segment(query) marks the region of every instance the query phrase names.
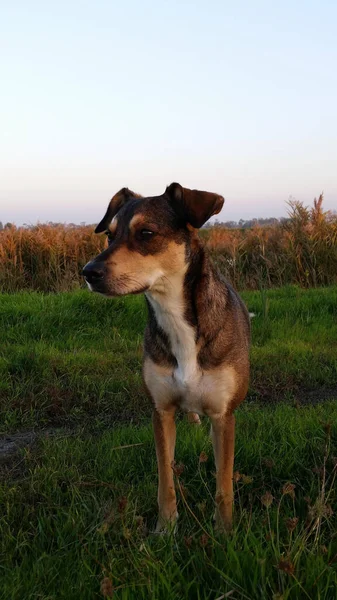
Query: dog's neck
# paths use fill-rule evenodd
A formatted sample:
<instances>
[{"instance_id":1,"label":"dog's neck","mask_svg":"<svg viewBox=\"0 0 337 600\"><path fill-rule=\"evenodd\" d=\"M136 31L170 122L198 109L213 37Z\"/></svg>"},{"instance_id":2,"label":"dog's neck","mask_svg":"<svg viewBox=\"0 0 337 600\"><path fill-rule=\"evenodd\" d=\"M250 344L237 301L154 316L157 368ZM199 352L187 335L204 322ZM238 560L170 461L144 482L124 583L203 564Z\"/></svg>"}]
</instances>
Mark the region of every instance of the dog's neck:
<instances>
[{"instance_id":1,"label":"dog's neck","mask_svg":"<svg viewBox=\"0 0 337 600\"><path fill-rule=\"evenodd\" d=\"M146 293L147 298L152 306L157 312L173 314L180 312L185 315L186 321L192 325L190 315L192 308L195 312L195 298L196 288L203 276L206 262L207 260L207 268L208 278L211 272L208 258L199 242L195 249L189 253L188 261L183 264L178 270L169 274L163 274Z\"/></svg>"}]
</instances>

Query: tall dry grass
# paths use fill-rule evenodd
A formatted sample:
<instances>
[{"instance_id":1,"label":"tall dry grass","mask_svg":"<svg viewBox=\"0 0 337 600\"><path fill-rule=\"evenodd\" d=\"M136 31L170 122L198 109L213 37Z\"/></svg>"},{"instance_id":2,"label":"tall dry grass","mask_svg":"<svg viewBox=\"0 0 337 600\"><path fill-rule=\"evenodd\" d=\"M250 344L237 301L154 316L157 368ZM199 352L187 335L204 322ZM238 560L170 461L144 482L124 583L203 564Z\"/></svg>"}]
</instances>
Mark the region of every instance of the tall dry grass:
<instances>
[{"instance_id":1,"label":"tall dry grass","mask_svg":"<svg viewBox=\"0 0 337 600\"><path fill-rule=\"evenodd\" d=\"M205 231L206 242L216 263L225 276L239 289L258 289L262 286L269 287L297 284L302 287L312 287L337 283L337 216L323 210L323 195L315 199L312 208L306 207L300 202L291 200L288 204L288 220L270 227L255 226L250 229L226 229L219 227Z\"/></svg>"},{"instance_id":2,"label":"tall dry grass","mask_svg":"<svg viewBox=\"0 0 337 600\"><path fill-rule=\"evenodd\" d=\"M0 233L0 290L4 292L14 292L23 289L32 289L47 292L51 292L71 290L82 284L81 271L88 260L98 254L103 248L105 244L105 236L94 235L92 226L81 226L54 224L45 224L31 227L12 227L3 229Z\"/></svg>"},{"instance_id":3,"label":"tall dry grass","mask_svg":"<svg viewBox=\"0 0 337 600\"><path fill-rule=\"evenodd\" d=\"M238 289L254 289L292 284L308 287L337 283L337 217L323 210L323 197L319 196L311 209L296 201L289 202L289 220L269 227L256 226L250 229L229 229L217 227L200 231L219 269L227 276ZM50 224L31 227L9 227L0 231L0 292L14 292L24 288L50 292L70 290L83 285L81 270L86 262L100 252L106 244L105 236L95 236L92 226L58 225Z\"/></svg>"}]
</instances>

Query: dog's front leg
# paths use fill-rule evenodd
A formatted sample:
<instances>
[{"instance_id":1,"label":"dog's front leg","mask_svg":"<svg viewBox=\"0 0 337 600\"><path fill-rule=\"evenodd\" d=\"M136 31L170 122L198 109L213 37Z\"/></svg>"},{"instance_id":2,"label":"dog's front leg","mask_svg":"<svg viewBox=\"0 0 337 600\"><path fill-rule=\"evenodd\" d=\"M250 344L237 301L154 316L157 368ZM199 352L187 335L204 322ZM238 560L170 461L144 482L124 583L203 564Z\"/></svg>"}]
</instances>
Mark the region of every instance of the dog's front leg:
<instances>
[{"instance_id":1,"label":"dog's front leg","mask_svg":"<svg viewBox=\"0 0 337 600\"><path fill-rule=\"evenodd\" d=\"M234 454L235 428L235 419L234 414L211 417L212 427L212 439L213 443L216 467L216 495L215 499L216 505L215 518L217 527L226 531L230 531L232 527L233 493L233 476Z\"/></svg>"},{"instance_id":2,"label":"dog's front leg","mask_svg":"<svg viewBox=\"0 0 337 600\"><path fill-rule=\"evenodd\" d=\"M177 518L176 496L174 484L172 464L174 459L174 454L176 437L175 414L175 408L171 408L167 410L160 410L154 409L153 414L153 420L154 434L158 467L158 474L159 478L158 495L159 516L157 524L156 532L162 531L174 525Z\"/></svg>"}]
</instances>

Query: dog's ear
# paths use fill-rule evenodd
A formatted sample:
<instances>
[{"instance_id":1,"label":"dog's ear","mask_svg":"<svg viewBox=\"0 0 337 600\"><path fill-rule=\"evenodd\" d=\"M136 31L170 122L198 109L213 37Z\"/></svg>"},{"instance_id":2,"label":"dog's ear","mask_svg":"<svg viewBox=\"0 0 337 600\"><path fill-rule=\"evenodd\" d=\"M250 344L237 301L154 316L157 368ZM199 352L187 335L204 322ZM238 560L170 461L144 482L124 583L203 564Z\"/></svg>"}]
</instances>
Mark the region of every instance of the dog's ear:
<instances>
[{"instance_id":1,"label":"dog's ear","mask_svg":"<svg viewBox=\"0 0 337 600\"><path fill-rule=\"evenodd\" d=\"M220 212L224 203L224 198L218 194L184 188L179 183L173 183L167 187L165 193L169 196L170 202L175 211L188 223L194 227L199 228L212 216Z\"/></svg>"},{"instance_id":2,"label":"dog's ear","mask_svg":"<svg viewBox=\"0 0 337 600\"><path fill-rule=\"evenodd\" d=\"M141 198L141 195L135 193L127 188L123 188L119 191L112 197L105 215L95 229L95 233L100 233L107 230L114 216L116 215L123 205L133 198Z\"/></svg>"}]
</instances>

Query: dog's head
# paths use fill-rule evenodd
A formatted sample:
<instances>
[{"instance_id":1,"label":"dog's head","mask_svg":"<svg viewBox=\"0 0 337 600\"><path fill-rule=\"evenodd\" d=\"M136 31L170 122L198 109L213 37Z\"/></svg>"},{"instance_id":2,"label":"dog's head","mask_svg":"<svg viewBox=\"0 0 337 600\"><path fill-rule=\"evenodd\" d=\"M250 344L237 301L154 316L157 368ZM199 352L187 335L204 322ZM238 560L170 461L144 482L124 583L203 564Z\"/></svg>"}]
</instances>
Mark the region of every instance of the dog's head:
<instances>
[{"instance_id":1,"label":"dog's head","mask_svg":"<svg viewBox=\"0 0 337 600\"><path fill-rule=\"evenodd\" d=\"M95 233L106 233L108 240L108 247L98 256L84 267L83 274L91 290L110 296L139 293L159 287L169 277L186 268L191 241L195 234L194 229L199 228L213 215L219 213L224 203L223 197L213 193L187 189L176 183L172 183L161 196L151 197L142 197L127 188L121 189L111 200L105 215L96 228Z\"/></svg>"}]
</instances>

